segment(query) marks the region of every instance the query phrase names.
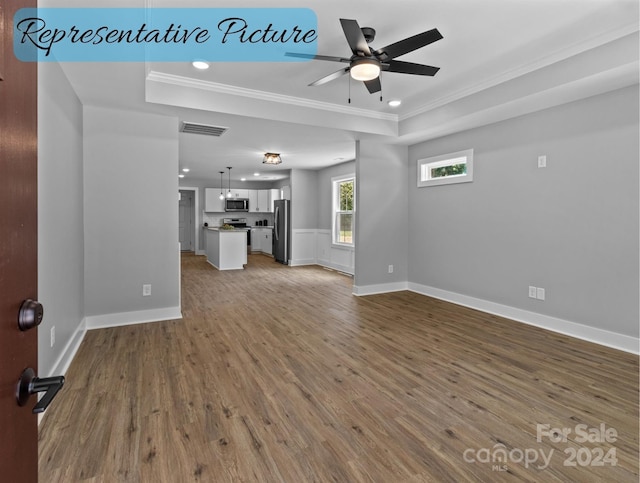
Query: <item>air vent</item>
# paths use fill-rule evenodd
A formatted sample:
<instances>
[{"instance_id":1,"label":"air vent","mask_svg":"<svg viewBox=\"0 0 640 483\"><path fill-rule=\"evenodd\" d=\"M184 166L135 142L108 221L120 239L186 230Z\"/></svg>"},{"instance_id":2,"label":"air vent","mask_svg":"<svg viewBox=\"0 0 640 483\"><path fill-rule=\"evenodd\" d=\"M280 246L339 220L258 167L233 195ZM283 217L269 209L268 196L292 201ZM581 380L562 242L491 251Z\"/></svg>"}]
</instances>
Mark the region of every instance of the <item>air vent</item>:
<instances>
[{"instance_id":1,"label":"air vent","mask_svg":"<svg viewBox=\"0 0 640 483\"><path fill-rule=\"evenodd\" d=\"M218 137L222 136L229 128L224 127L202 124L195 123L191 122L182 122L180 127L180 131L186 133L206 135Z\"/></svg>"}]
</instances>

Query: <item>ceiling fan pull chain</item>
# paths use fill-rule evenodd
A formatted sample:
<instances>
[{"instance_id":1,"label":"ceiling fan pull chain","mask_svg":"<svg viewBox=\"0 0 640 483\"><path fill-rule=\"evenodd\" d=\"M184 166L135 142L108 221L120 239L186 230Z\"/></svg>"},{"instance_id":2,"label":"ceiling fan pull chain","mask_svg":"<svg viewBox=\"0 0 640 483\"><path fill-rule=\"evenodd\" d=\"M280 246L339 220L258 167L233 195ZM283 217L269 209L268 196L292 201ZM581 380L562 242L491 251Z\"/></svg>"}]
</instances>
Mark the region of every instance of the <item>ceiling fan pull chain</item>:
<instances>
[{"instance_id":1,"label":"ceiling fan pull chain","mask_svg":"<svg viewBox=\"0 0 640 483\"><path fill-rule=\"evenodd\" d=\"M351 101L351 76L349 76L348 83L348 102L350 105Z\"/></svg>"}]
</instances>

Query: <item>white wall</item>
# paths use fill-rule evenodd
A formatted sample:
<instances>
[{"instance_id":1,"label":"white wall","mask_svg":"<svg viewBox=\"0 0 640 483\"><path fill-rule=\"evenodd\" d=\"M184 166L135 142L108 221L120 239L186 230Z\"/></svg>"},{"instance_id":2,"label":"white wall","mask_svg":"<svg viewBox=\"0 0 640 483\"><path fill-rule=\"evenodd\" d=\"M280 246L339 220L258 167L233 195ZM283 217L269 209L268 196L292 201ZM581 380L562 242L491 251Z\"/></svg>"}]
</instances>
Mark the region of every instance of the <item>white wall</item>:
<instances>
[{"instance_id":1,"label":"white wall","mask_svg":"<svg viewBox=\"0 0 640 483\"><path fill-rule=\"evenodd\" d=\"M43 377L64 373L72 355L83 336L84 298L84 264L82 134L82 106L58 64L46 62L38 65L38 297L44 308L44 318L38 330L39 375ZM55 325L55 344L51 348L50 341L51 329Z\"/></svg>"},{"instance_id":2,"label":"white wall","mask_svg":"<svg viewBox=\"0 0 640 483\"><path fill-rule=\"evenodd\" d=\"M406 146L396 146L368 140L361 140L356 145L356 238L354 294L360 294L406 289L408 257L408 219L407 160L408 152ZM388 265L394 265L393 273L388 273Z\"/></svg>"},{"instance_id":3,"label":"white wall","mask_svg":"<svg viewBox=\"0 0 640 483\"><path fill-rule=\"evenodd\" d=\"M318 218L317 200L318 196L317 171L294 169L291 172L291 226L290 265L296 265L315 264L317 259L316 252L316 237Z\"/></svg>"},{"instance_id":4,"label":"white wall","mask_svg":"<svg viewBox=\"0 0 640 483\"><path fill-rule=\"evenodd\" d=\"M88 327L179 317L178 176L178 118L86 106L84 110L85 306ZM147 297L142 296L142 284L152 284L152 295Z\"/></svg>"},{"instance_id":5,"label":"white wall","mask_svg":"<svg viewBox=\"0 0 640 483\"><path fill-rule=\"evenodd\" d=\"M409 151L409 280L417 289L427 292L432 288L559 319L560 326L573 322L604 331L637 338L639 314L639 210L638 85L528 115L412 146ZM472 183L422 188L416 188L416 159L470 148L475 150L474 179ZM546 288L546 301L527 298L529 285ZM538 155L547 155L547 168L537 169Z\"/></svg>"}]
</instances>

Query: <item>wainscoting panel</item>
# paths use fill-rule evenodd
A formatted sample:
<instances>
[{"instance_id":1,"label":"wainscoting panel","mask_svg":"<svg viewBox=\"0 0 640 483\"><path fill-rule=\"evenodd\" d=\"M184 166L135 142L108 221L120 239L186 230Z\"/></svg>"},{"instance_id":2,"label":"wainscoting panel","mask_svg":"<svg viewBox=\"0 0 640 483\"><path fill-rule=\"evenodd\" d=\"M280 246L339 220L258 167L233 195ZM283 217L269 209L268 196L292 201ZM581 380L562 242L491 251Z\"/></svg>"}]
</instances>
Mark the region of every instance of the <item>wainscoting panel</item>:
<instances>
[{"instance_id":1,"label":"wainscoting panel","mask_svg":"<svg viewBox=\"0 0 640 483\"><path fill-rule=\"evenodd\" d=\"M290 259L290 265L293 266L316 264L316 234L317 230L313 229L292 229L292 237Z\"/></svg>"},{"instance_id":2,"label":"wainscoting panel","mask_svg":"<svg viewBox=\"0 0 640 483\"><path fill-rule=\"evenodd\" d=\"M332 234L331 230L317 230L317 240L316 247L317 259L317 264L353 275L355 264L355 249L347 247L337 247L332 244Z\"/></svg>"}]
</instances>

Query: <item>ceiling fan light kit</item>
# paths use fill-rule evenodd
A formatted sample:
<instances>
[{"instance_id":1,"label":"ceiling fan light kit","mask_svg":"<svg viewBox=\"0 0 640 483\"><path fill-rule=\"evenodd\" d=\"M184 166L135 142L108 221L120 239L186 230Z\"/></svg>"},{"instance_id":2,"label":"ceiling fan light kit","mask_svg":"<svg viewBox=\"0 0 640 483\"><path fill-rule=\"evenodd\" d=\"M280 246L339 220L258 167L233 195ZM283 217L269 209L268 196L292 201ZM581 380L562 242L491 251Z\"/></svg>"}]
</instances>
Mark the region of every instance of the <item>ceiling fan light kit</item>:
<instances>
[{"instance_id":1,"label":"ceiling fan light kit","mask_svg":"<svg viewBox=\"0 0 640 483\"><path fill-rule=\"evenodd\" d=\"M341 25L352 54L350 58L322 55L313 55L288 52L284 55L294 57L335 62L348 63L348 67L343 68L311 83L309 86L318 86L339 78L348 73L355 80L363 81L370 94L382 91L379 72L383 71L424 76L433 76L439 71L438 67L395 60L395 58L414 51L439 40L444 38L437 29L432 29L396 42L375 50L370 49L369 44L375 37L375 29L368 27L360 27L356 20L348 19L340 19Z\"/></svg>"},{"instance_id":2,"label":"ceiling fan light kit","mask_svg":"<svg viewBox=\"0 0 640 483\"><path fill-rule=\"evenodd\" d=\"M375 59L362 57L356 59L351 63L350 74L353 79L359 81L369 81L378 77L381 71L380 62Z\"/></svg>"}]
</instances>

